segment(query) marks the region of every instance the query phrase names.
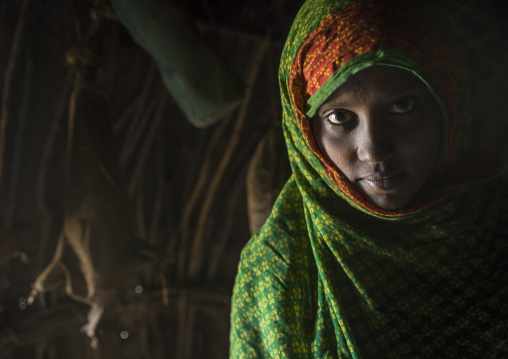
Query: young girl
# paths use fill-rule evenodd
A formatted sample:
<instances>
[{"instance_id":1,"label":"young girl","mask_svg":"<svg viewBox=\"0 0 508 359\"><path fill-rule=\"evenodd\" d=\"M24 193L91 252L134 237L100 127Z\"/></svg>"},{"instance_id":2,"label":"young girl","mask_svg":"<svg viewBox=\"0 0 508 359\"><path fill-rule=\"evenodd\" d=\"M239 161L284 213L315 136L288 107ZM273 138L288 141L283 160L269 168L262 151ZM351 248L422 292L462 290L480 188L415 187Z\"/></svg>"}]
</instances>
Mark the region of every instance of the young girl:
<instances>
[{"instance_id":1,"label":"young girl","mask_svg":"<svg viewBox=\"0 0 508 359\"><path fill-rule=\"evenodd\" d=\"M428 1L398 0L307 0L296 18L284 49L279 74L284 114L283 125L293 174L280 195L267 222L243 250L232 301L231 358L508 358L508 213L506 186L497 177L500 167L493 157L474 154L468 103L467 77L454 41L440 11Z\"/></svg>"}]
</instances>

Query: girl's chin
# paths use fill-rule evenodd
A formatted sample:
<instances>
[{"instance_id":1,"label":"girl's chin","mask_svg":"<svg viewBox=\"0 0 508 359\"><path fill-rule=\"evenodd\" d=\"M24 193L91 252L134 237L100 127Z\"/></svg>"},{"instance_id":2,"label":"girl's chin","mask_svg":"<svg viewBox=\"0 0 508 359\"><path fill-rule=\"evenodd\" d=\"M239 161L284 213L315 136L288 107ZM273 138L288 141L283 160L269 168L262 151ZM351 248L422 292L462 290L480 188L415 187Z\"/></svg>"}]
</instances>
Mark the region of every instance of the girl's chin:
<instances>
[{"instance_id":1,"label":"girl's chin","mask_svg":"<svg viewBox=\"0 0 508 359\"><path fill-rule=\"evenodd\" d=\"M372 204L381 209L394 211L403 209L410 203L414 196L413 194L403 193L399 193L403 191L399 191L395 190L387 191L384 193L368 193L370 191L360 190L360 192L364 198L368 200Z\"/></svg>"}]
</instances>

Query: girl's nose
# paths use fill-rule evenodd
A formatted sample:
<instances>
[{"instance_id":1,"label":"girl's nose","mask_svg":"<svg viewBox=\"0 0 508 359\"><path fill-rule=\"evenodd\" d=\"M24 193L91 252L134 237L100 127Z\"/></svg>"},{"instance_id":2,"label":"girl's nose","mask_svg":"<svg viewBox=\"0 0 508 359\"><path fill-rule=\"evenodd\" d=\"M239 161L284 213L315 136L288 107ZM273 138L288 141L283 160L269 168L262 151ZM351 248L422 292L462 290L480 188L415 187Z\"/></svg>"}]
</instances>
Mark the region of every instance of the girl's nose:
<instances>
[{"instance_id":1,"label":"girl's nose","mask_svg":"<svg viewBox=\"0 0 508 359\"><path fill-rule=\"evenodd\" d=\"M389 129L385 127L387 124L381 118L368 115L359 120L362 122L357 131L356 142L357 140L357 156L360 161L368 163L380 163L393 156L393 146L389 135Z\"/></svg>"}]
</instances>

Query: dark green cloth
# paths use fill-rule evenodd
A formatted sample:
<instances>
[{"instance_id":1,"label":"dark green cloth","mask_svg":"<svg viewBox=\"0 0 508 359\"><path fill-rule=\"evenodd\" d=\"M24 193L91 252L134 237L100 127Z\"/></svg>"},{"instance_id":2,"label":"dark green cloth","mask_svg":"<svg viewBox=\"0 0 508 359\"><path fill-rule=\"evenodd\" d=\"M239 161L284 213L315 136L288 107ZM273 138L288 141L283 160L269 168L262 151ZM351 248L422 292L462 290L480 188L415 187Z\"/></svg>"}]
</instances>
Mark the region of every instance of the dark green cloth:
<instances>
[{"instance_id":1,"label":"dark green cloth","mask_svg":"<svg viewBox=\"0 0 508 359\"><path fill-rule=\"evenodd\" d=\"M234 292L231 328L231 358L504 358L508 349L508 263L506 189L498 182L479 185L467 192L448 201L443 208L424 220L405 219L394 222L381 220L339 204L332 210L321 212L323 207L309 196L304 200L294 176L283 191L267 224L252 238L243 251Z\"/></svg>"}]
</instances>

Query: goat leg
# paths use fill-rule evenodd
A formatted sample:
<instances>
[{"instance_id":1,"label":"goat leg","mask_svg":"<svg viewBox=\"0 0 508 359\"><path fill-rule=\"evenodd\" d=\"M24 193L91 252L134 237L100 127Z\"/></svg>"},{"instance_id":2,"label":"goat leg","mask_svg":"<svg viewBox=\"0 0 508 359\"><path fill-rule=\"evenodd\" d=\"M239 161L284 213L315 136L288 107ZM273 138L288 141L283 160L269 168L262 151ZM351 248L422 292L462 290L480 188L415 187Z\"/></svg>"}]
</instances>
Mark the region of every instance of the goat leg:
<instances>
[{"instance_id":1,"label":"goat leg","mask_svg":"<svg viewBox=\"0 0 508 359\"><path fill-rule=\"evenodd\" d=\"M32 290L27 300L27 304L31 305L39 294L45 292L45 282L47 278L53 270L61 261L62 256L65 243L65 235L63 231L58 240L54 255L51 261L46 267L37 277L32 287ZM40 296L40 300L43 306L45 306L45 301L43 296Z\"/></svg>"}]
</instances>

